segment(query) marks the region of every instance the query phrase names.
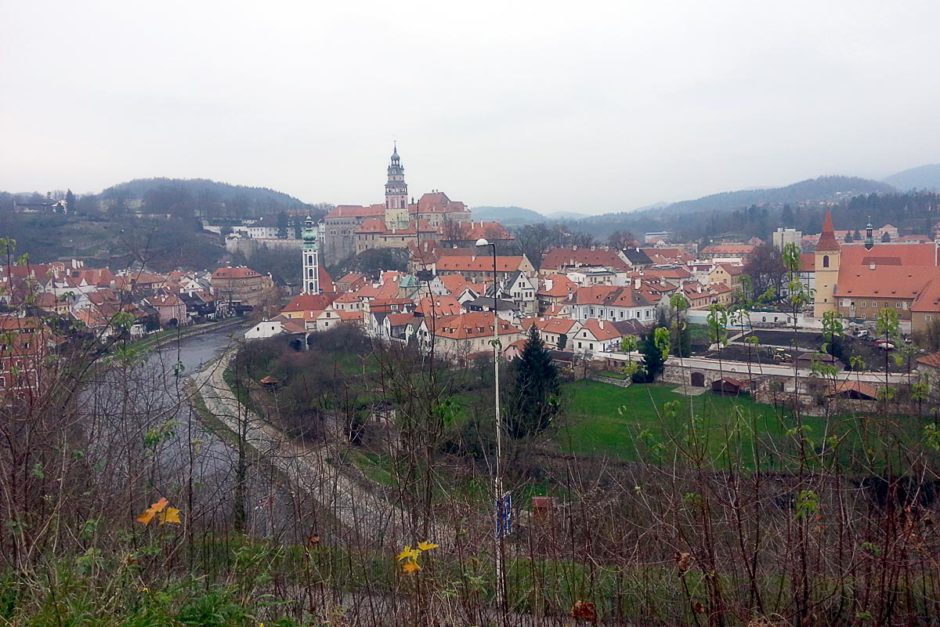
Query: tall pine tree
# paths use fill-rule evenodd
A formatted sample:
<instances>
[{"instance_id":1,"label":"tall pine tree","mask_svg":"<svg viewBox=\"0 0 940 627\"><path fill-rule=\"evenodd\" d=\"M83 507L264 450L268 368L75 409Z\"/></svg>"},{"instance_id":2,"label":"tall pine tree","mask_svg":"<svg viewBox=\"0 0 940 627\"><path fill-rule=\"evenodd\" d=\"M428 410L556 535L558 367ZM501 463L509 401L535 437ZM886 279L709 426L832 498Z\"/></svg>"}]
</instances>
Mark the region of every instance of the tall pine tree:
<instances>
[{"instance_id":1,"label":"tall pine tree","mask_svg":"<svg viewBox=\"0 0 940 627\"><path fill-rule=\"evenodd\" d=\"M506 424L508 434L513 438L522 438L536 434L548 427L558 410L558 396L560 388L557 368L543 342L534 324L529 330L528 337L521 354L515 364L514 386L509 401L509 409Z\"/></svg>"}]
</instances>

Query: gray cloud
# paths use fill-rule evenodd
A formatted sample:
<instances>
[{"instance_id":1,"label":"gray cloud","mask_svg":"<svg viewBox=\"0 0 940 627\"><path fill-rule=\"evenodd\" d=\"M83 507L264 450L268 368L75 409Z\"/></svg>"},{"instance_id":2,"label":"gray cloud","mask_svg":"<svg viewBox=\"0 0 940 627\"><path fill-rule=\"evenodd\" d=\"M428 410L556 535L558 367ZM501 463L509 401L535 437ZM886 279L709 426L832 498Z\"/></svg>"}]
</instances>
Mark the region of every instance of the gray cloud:
<instances>
[{"instance_id":1,"label":"gray cloud","mask_svg":"<svg viewBox=\"0 0 940 627\"><path fill-rule=\"evenodd\" d=\"M202 177L277 188L312 202L375 202L381 198L384 168L392 139L398 138L413 193L438 188L473 205L514 203L542 210L610 211L741 187L782 184L815 175L841 173L878 177L921 163L940 161L940 88L933 64L940 52L932 27L940 17L940 5L929 2L894 3L614 2L480 2L470 5L441 2L92 2L5 2L0 5L0 86L0 189L20 191L62 188L93 191L124 179L147 176Z\"/></svg>"}]
</instances>

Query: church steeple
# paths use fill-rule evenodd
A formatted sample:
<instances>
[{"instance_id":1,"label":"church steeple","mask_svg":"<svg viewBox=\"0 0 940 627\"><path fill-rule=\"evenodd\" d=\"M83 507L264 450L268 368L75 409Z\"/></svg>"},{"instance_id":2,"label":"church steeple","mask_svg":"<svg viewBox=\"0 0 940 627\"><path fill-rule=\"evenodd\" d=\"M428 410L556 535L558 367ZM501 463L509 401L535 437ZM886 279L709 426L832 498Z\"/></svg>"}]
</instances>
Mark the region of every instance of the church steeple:
<instances>
[{"instance_id":1,"label":"church steeple","mask_svg":"<svg viewBox=\"0 0 940 627\"><path fill-rule=\"evenodd\" d=\"M814 306L814 318L821 319L825 312L838 311L837 301L835 296L841 262L841 247L835 236L832 220L831 212L827 210L825 215L823 227L816 248L814 256L815 283Z\"/></svg>"}]
</instances>

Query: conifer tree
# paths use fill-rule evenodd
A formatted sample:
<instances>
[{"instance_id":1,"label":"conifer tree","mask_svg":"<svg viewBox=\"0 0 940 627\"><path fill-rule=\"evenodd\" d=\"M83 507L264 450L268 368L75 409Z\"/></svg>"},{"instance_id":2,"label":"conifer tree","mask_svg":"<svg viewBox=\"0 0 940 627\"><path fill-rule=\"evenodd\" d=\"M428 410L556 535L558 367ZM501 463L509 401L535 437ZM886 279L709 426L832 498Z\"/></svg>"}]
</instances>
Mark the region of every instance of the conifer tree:
<instances>
[{"instance_id":1,"label":"conifer tree","mask_svg":"<svg viewBox=\"0 0 940 627\"><path fill-rule=\"evenodd\" d=\"M521 438L537 434L546 428L551 422L558 410L559 381L557 369L534 324L529 331L527 340L515 365L515 373L514 388L510 397L510 409L507 413L507 433L514 438Z\"/></svg>"}]
</instances>

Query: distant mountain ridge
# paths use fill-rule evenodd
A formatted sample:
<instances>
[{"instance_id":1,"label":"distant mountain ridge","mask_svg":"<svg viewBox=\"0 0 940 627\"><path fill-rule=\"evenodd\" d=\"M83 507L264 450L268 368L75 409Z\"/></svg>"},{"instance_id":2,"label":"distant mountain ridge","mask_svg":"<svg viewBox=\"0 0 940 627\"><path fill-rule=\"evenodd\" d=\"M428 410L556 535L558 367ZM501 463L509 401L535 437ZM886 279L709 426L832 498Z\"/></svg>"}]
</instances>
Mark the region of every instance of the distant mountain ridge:
<instances>
[{"instance_id":1,"label":"distant mountain ridge","mask_svg":"<svg viewBox=\"0 0 940 627\"><path fill-rule=\"evenodd\" d=\"M902 191L909 191L914 189L925 190L940 190L940 164L928 164L902 171L885 178L884 182Z\"/></svg>"},{"instance_id":2,"label":"distant mountain ridge","mask_svg":"<svg viewBox=\"0 0 940 627\"><path fill-rule=\"evenodd\" d=\"M474 219L485 220L489 221L493 220L498 221L507 226L519 226L547 221L549 219L542 214L533 210L515 206L481 206L472 208L472 214Z\"/></svg>"},{"instance_id":3,"label":"distant mountain ridge","mask_svg":"<svg viewBox=\"0 0 940 627\"><path fill-rule=\"evenodd\" d=\"M896 188L886 183L857 177L837 176L826 176L797 182L786 186L774 188L740 190L713 194L692 200L688 200L629 212L617 212L584 218L581 223L599 223L620 221L626 218L654 212L660 216L676 216L684 214L707 212L722 212L745 208L754 205L778 205L835 200L861 194L897 192Z\"/></svg>"}]
</instances>

